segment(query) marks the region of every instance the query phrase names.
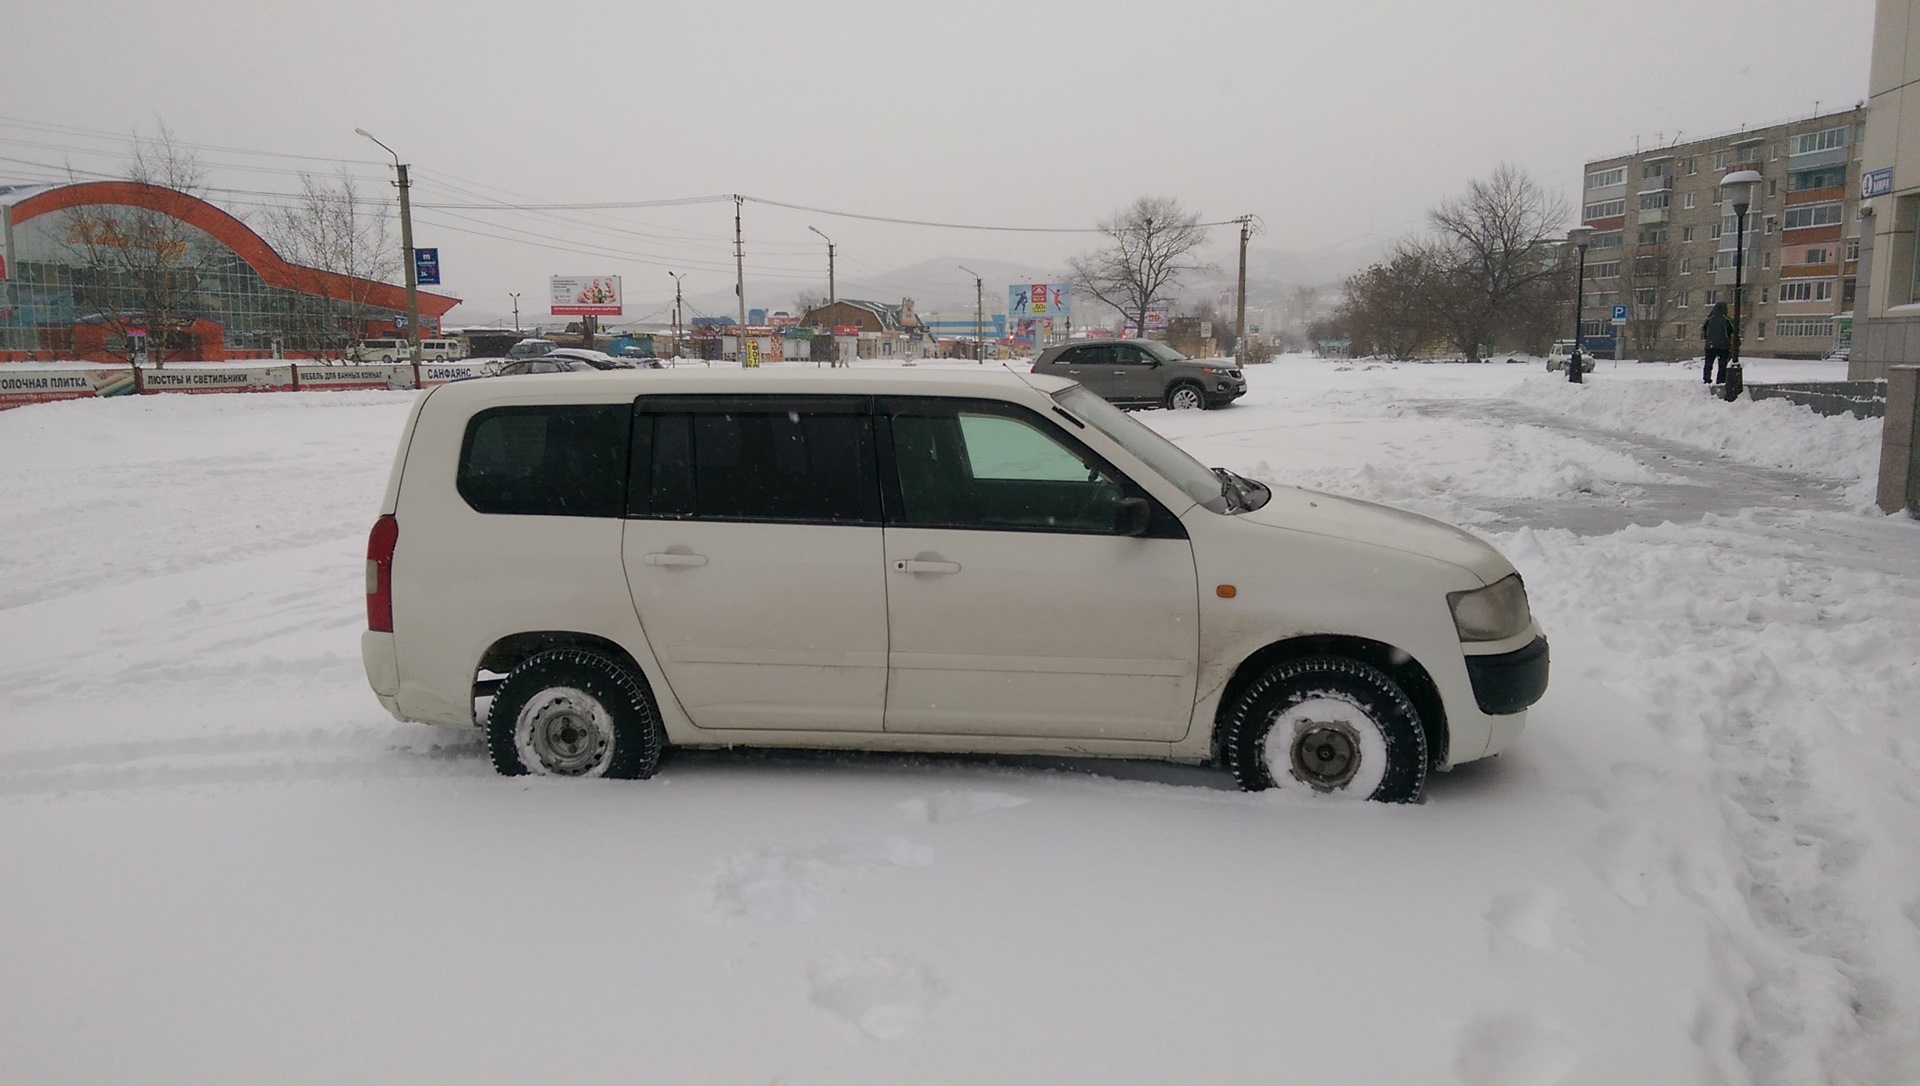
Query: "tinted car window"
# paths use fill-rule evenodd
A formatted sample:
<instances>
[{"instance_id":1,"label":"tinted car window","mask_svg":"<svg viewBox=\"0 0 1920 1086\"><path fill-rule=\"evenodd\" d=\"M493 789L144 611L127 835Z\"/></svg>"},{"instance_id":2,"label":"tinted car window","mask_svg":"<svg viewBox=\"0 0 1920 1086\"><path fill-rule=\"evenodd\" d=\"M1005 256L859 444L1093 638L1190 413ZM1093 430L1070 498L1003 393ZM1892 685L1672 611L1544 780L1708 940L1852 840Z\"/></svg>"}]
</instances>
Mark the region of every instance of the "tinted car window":
<instances>
[{"instance_id":1,"label":"tinted car window","mask_svg":"<svg viewBox=\"0 0 1920 1086\"><path fill-rule=\"evenodd\" d=\"M1058 429L1016 408L969 400L895 405L889 413L900 504L899 522L910 526L1112 533L1119 501L1128 495L1125 481L1093 455L1068 441Z\"/></svg>"},{"instance_id":2,"label":"tinted car window","mask_svg":"<svg viewBox=\"0 0 1920 1086\"><path fill-rule=\"evenodd\" d=\"M637 425L647 428L651 454L644 506L637 488L630 504L635 515L722 520L853 524L879 524L880 504L871 415L852 410L735 406L723 410L701 409L683 413L670 410L642 412Z\"/></svg>"},{"instance_id":3,"label":"tinted car window","mask_svg":"<svg viewBox=\"0 0 1920 1086\"><path fill-rule=\"evenodd\" d=\"M457 476L457 489L470 506L480 513L496 514L603 517L620 515L625 484L630 409L623 405L560 405L490 409L477 415L468 423Z\"/></svg>"}]
</instances>

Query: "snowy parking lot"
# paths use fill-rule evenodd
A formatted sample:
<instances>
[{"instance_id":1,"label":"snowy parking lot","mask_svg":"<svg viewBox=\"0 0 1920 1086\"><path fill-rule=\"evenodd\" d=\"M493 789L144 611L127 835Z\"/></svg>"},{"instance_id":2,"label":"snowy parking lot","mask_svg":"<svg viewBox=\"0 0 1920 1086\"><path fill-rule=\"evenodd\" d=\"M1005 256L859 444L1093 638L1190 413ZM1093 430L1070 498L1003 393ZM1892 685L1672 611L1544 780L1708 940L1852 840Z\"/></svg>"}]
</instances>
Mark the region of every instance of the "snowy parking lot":
<instances>
[{"instance_id":1,"label":"snowy parking lot","mask_svg":"<svg viewBox=\"0 0 1920 1086\"><path fill-rule=\"evenodd\" d=\"M1374 807L1241 794L1216 770L1119 763L709 752L672 754L650 782L496 778L477 735L393 722L368 692L359 661L364 546L412 393L352 392L120 398L0 412L7 492L0 514L0 1020L0 1082L1320 1083L1889 1083L1920 1081L1920 524L1870 509L1880 422L1822 418L1786 403L1710 400L1690 366L1603 365L1582 387L1523 365L1398 365L1291 358L1249 369L1250 395L1228 410L1140 415L1204 460L1259 479L1382 501L1459 523L1493 540L1520 568L1553 646L1553 684L1511 752L1431 779L1421 806ZM1749 382L1840 375L1827 365L1756 360Z\"/></svg>"}]
</instances>

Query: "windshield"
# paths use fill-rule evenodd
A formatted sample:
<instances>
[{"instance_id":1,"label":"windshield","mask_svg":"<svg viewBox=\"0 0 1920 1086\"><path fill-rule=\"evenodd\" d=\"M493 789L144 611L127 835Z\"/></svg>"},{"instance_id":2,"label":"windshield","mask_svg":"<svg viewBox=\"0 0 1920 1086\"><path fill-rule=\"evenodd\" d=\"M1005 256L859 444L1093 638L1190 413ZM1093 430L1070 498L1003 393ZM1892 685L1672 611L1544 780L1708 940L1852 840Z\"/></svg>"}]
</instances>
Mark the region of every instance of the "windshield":
<instances>
[{"instance_id":1,"label":"windshield","mask_svg":"<svg viewBox=\"0 0 1920 1086\"><path fill-rule=\"evenodd\" d=\"M1186 357L1167 345L1156 341L1139 344L1151 354L1162 361L1184 361Z\"/></svg>"},{"instance_id":2,"label":"windshield","mask_svg":"<svg viewBox=\"0 0 1920 1086\"><path fill-rule=\"evenodd\" d=\"M551 341L539 340L526 340L512 346L509 351L509 358L521 358L534 357L545 354L554 349L554 345Z\"/></svg>"},{"instance_id":3,"label":"windshield","mask_svg":"<svg viewBox=\"0 0 1920 1086\"><path fill-rule=\"evenodd\" d=\"M1076 386L1056 393L1055 400L1080 418L1098 429L1174 484L1197 503L1216 501L1222 497L1222 480L1185 451L1082 386Z\"/></svg>"}]
</instances>

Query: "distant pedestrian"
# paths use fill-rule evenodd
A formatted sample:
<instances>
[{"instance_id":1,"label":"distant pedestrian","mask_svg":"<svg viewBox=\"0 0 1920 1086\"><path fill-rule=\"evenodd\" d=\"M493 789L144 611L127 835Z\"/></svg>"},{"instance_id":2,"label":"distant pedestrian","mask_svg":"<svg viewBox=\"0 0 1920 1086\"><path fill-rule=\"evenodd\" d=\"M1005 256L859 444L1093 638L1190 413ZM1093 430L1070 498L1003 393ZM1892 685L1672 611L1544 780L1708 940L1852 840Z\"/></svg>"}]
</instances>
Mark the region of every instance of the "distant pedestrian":
<instances>
[{"instance_id":1,"label":"distant pedestrian","mask_svg":"<svg viewBox=\"0 0 1920 1086\"><path fill-rule=\"evenodd\" d=\"M1729 358L1733 332L1732 322L1728 316L1726 304L1722 302L1714 305L1702 328L1704 347L1703 384L1724 383ZM1715 372L1715 361L1719 362L1717 376Z\"/></svg>"}]
</instances>

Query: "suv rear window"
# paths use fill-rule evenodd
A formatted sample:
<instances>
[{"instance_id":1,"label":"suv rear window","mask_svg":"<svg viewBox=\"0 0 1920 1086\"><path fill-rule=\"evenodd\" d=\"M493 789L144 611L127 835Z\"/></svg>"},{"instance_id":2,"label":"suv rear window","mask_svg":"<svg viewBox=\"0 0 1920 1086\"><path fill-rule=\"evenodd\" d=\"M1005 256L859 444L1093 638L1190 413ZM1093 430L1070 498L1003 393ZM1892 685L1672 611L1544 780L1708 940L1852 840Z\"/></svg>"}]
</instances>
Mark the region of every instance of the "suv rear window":
<instances>
[{"instance_id":1,"label":"suv rear window","mask_svg":"<svg viewBox=\"0 0 1920 1086\"><path fill-rule=\"evenodd\" d=\"M482 411L469 422L457 475L457 490L472 508L484 514L614 517L621 515L626 479L630 405L613 404L506 407Z\"/></svg>"}]
</instances>

